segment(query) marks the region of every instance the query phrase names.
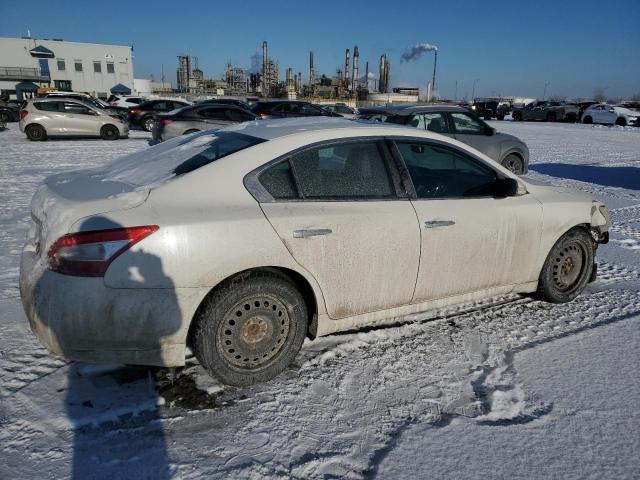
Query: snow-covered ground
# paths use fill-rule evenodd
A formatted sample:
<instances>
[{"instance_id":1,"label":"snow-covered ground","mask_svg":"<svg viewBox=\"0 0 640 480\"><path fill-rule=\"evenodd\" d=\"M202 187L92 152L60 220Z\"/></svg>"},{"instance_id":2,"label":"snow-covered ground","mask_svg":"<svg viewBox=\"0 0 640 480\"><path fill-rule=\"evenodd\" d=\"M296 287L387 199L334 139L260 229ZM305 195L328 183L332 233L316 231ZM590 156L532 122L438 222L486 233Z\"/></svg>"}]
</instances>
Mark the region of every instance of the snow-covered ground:
<instances>
[{"instance_id":1,"label":"snow-covered ground","mask_svg":"<svg viewBox=\"0 0 640 480\"><path fill-rule=\"evenodd\" d=\"M605 202L613 212L612 242L598 250L600 278L571 304L553 305L511 295L418 317L405 324L353 334L336 335L309 342L287 372L269 383L242 389L223 387L207 377L192 358L182 371L71 364L47 354L30 332L19 302L17 285L19 252L29 224L29 202L35 186L46 176L63 170L100 165L120 155L148 147L148 134L134 131L128 141L58 140L41 143L28 142L13 123L0 134L0 478L456 478L636 478L640 469L640 374L640 129L578 125L492 122L499 130L517 135L527 142L531 151L531 177L582 190Z\"/></svg>"}]
</instances>

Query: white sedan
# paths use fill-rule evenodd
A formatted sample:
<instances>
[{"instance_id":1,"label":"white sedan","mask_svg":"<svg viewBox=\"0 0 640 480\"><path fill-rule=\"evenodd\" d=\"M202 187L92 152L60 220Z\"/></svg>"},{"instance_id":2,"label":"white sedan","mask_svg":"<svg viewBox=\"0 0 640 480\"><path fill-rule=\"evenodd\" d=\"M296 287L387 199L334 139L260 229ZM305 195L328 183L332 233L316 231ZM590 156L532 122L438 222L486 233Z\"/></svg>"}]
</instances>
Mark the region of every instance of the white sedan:
<instances>
[{"instance_id":1,"label":"white sedan","mask_svg":"<svg viewBox=\"0 0 640 480\"><path fill-rule=\"evenodd\" d=\"M49 177L36 193L32 203L33 226L22 256L20 285L23 303L33 331L50 352L78 361L175 366L184 365L187 345L209 372L228 384L245 385L273 378L292 361L306 338L392 321L409 314L508 293L532 294L552 302L572 301L596 275L595 256L597 245L608 240L609 215L603 204L575 192L530 184L465 144L434 133L390 125L352 122L342 119L295 119L252 122L178 138L120 159L100 170L72 172Z\"/></svg>"},{"instance_id":2,"label":"white sedan","mask_svg":"<svg viewBox=\"0 0 640 480\"><path fill-rule=\"evenodd\" d=\"M581 118L583 123L588 124L596 123L597 124L604 124L624 126L640 126L640 112L623 107L605 104L594 104L587 108L583 113Z\"/></svg>"}]
</instances>

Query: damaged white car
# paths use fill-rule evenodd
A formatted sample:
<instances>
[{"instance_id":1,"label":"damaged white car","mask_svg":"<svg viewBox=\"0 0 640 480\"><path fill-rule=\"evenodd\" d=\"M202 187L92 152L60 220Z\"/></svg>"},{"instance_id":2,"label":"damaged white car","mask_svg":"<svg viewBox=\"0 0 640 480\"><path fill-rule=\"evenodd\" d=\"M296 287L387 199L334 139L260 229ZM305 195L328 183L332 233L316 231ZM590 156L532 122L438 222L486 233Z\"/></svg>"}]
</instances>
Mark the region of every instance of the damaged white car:
<instances>
[{"instance_id":1,"label":"damaged white car","mask_svg":"<svg viewBox=\"0 0 640 480\"><path fill-rule=\"evenodd\" d=\"M359 124L339 119L287 119L247 123L175 139L117 160L102 169L50 176L35 194L32 206L33 226L22 256L20 285L23 303L33 331L50 352L78 361L183 366L188 345L209 372L228 384L246 385L274 378L295 358L305 338L387 322L405 315L512 292L535 295L554 303L574 299L596 275L595 253L598 244L608 241L609 215L603 204L577 193L530 184L463 143L430 132L384 124Z\"/></svg>"}]
</instances>

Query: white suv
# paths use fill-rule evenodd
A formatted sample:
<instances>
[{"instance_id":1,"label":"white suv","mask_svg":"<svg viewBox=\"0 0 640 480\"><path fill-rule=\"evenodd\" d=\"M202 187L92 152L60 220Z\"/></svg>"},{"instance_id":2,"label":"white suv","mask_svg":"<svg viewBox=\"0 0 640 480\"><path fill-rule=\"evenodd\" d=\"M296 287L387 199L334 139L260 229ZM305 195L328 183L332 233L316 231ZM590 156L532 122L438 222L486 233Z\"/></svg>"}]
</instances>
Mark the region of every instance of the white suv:
<instances>
[{"instance_id":1,"label":"white suv","mask_svg":"<svg viewBox=\"0 0 640 480\"><path fill-rule=\"evenodd\" d=\"M71 99L50 97L29 100L20 113L19 127L31 141L47 140L48 136L83 136L100 137L106 140L112 140L128 137L129 127L125 120L116 114L111 114L107 111L99 109L87 103Z\"/></svg>"},{"instance_id":2,"label":"white suv","mask_svg":"<svg viewBox=\"0 0 640 480\"><path fill-rule=\"evenodd\" d=\"M137 96L111 95L107 100L110 105L116 107L122 107L127 108L134 107L147 100L145 97Z\"/></svg>"}]
</instances>

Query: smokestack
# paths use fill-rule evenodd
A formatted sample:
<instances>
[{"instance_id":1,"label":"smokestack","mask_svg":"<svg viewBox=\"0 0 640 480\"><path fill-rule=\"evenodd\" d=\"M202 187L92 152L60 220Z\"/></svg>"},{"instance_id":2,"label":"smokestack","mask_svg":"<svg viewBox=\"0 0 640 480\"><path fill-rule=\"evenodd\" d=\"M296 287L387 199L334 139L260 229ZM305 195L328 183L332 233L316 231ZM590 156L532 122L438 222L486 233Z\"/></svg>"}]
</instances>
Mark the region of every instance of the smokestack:
<instances>
[{"instance_id":1,"label":"smokestack","mask_svg":"<svg viewBox=\"0 0 640 480\"><path fill-rule=\"evenodd\" d=\"M309 87L310 95L313 95L315 87L315 81L314 60L314 56L313 51L310 51L310 62L309 83Z\"/></svg>"},{"instance_id":2,"label":"smokestack","mask_svg":"<svg viewBox=\"0 0 640 480\"><path fill-rule=\"evenodd\" d=\"M345 84L346 88L350 90L351 87L350 82L350 51L347 47L345 55Z\"/></svg>"},{"instance_id":3,"label":"smokestack","mask_svg":"<svg viewBox=\"0 0 640 480\"><path fill-rule=\"evenodd\" d=\"M437 58L438 52L437 48L434 52L435 56L434 57L434 65L433 72L432 85L432 89L431 91L433 96L433 92L435 92L436 88L436 72Z\"/></svg>"},{"instance_id":4,"label":"smokestack","mask_svg":"<svg viewBox=\"0 0 640 480\"><path fill-rule=\"evenodd\" d=\"M386 58L385 54L382 54L380 58L379 74L378 91L381 93L386 93L386 88L384 82L385 74Z\"/></svg>"},{"instance_id":5,"label":"smokestack","mask_svg":"<svg viewBox=\"0 0 640 480\"><path fill-rule=\"evenodd\" d=\"M298 72L298 79L297 90L298 92L302 92L302 76L301 72Z\"/></svg>"},{"instance_id":6,"label":"smokestack","mask_svg":"<svg viewBox=\"0 0 640 480\"><path fill-rule=\"evenodd\" d=\"M365 66L365 82L367 90L369 90L369 72L368 61L366 61Z\"/></svg>"},{"instance_id":7,"label":"smokestack","mask_svg":"<svg viewBox=\"0 0 640 480\"><path fill-rule=\"evenodd\" d=\"M356 45L354 48L353 64L353 68L352 89L355 93L357 91L358 73L358 65L359 53L358 48Z\"/></svg>"},{"instance_id":8,"label":"smokestack","mask_svg":"<svg viewBox=\"0 0 640 480\"><path fill-rule=\"evenodd\" d=\"M263 58L262 61L262 76L261 80L262 84L262 93L263 97L268 97L267 87L266 76L268 56L267 47L267 42L263 40L262 47L262 54Z\"/></svg>"}]
</instances>

